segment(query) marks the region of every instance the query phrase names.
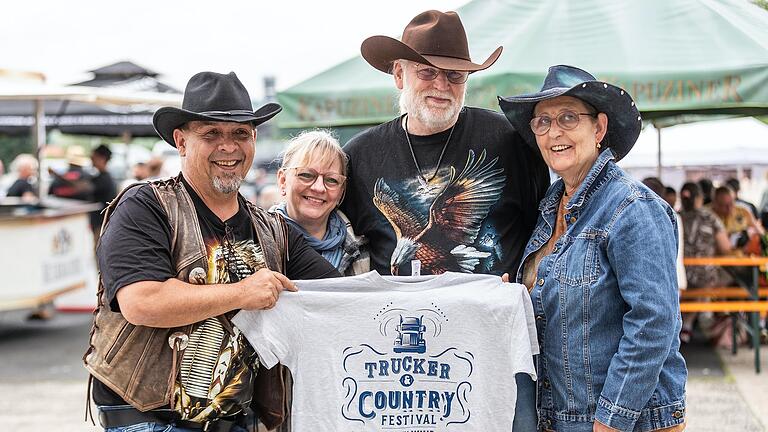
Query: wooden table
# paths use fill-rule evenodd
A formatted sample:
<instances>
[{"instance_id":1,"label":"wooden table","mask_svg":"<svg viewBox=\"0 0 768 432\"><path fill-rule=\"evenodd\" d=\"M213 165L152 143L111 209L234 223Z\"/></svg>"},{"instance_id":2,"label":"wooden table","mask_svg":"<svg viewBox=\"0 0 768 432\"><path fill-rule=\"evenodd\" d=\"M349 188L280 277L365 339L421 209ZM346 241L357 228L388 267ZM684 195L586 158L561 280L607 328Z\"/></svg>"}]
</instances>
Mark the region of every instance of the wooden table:
<instances>
[{"instance_id":1,"label":"wooden table","mask_svg":"<svg viewBox=\"0 0 768 432\"><path fill-rule=\"evenodd\" d=\"M749 301L759 301L759 290L758 286L759 274L760 269L768 266L768 257L747 256L749 257L687 257L683 259L684 266L701 266L740 267L751 268L751 276L745 280L734 274L734 278L749 291ZM749 320L752 333L752 342L755 355L755 368L756 372L760 373L760 333L759 312L748 312ZM734 340L734 350L737 348Z\"/></svg>"}]
</instances>

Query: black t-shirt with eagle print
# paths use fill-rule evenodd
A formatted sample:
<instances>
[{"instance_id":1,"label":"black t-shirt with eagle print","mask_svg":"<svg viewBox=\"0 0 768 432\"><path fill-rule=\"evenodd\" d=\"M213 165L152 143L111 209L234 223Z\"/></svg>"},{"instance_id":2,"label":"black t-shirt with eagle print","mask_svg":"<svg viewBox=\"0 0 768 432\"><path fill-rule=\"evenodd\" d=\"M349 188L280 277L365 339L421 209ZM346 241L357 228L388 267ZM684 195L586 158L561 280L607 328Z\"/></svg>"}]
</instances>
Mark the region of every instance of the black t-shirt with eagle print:
<instances>
[{"instance_id":1,"label":"black t-shirt with eagle print","mask_svg":"<svg viewBox=\"0 0 768 432\"><path fill-rule=\"evenodd\" d=\"M451 135L450 129L430 136L409 135L413 150L412 156L400 117L365 131L352 138L344 147L349 159L348 187L342 209L349 218L356 233L366 236L370 241L372 268L383 274L410 275L412 260L420 260L422 274L436 274L448 271L501 274L505 272L515 275L525 246L537 219L538 205L549 185L549 172L539 153L525 142L503 115L489 110L464 107ZM420 182L414 156L428 183ZM437 165L450 134L441 164Z\"/></svg>"}]
</instances>

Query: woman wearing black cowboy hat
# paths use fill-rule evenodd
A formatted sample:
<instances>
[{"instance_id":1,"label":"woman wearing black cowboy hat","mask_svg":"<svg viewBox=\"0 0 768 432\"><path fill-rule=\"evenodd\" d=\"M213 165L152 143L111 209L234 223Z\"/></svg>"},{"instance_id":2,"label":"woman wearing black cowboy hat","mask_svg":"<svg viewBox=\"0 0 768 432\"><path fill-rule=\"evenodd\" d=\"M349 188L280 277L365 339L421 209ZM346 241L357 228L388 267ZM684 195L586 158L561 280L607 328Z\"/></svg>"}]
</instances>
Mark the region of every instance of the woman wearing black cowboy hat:
<instances>
[{"instance_id":1,"label":"woman wearing black cowboy hat","mask_svg":"<svg viewBox=\"0 0 768 432\"><path fill-rule=\"evenodd\" d=\"M622 171L615 163L629 152L641 131L641 116L630 95L620 88L597 80L584 70L569 66L552 66L540 92L499 99L507 118L532 146L538 148L549 168L561 177L550 188L540 205L538 222L524 252L517 279L531 289L541 352L538 364L538 406L541 429L567 431L675 431L684 429L686 365L679 351L680 318L676 274L677 231L673 210L658 196Z\"/></svg>"}]
</instances>

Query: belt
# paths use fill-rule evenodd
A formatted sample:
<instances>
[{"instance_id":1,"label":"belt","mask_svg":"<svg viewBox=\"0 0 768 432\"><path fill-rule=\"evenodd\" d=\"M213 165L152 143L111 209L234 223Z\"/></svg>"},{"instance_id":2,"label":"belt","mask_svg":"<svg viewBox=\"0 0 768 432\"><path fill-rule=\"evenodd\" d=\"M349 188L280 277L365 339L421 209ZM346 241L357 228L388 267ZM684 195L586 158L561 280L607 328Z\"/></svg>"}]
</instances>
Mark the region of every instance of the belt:
<instances>
[{"instance_id":1,"label":"belt","mask_svg":"<svg viewBox=\"0 0 768 432\"><path fill-rule=\"evenodd\" d=\"M225 417L212 420L202 423L183 420L179 419L179 414L174 411L152 411L142 412L138 410L130 408L125 409L109 410L99 410L99 421L102 427L107 428L119 427L148 422L172 424L178 427L192 429L207 432L229 432L233 426L240 423L240 417L236 416Z\"/></svg>"}]
</instances>

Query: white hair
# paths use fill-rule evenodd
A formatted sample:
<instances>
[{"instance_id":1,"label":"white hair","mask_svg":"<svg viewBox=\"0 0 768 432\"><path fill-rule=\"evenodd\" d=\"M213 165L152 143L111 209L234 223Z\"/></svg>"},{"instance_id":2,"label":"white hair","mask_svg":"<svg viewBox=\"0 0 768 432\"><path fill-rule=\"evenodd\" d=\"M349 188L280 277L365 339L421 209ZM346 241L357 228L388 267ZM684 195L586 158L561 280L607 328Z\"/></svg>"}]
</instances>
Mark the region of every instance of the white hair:
<instances>
[{"instance_id":1,"label":"white hair","mask_svg":"<svg viewBox=\"0 0 768 432\"><path fill-rule=\"evenodd\" d=\"M23 167L27 167L33 171L37 171L38 167L38 161L33 155L29 154L22 153L17 156L12 162L10 166L11 172L18 173Z\"/></svg>"},{"instance_id":2,"label":"white hair","mask_svg":"<svg viewBox=\"0 0 768 432\"><path fill-rule=\"evenodd\" d=\"M400 91L398 100L400 115L408 113L409 115L419 119L423 124L428 125L434 129L446 129L452 125L463 106L466 94L466 85L458 100L453 101L454 103L453 109L440 112L435 112L427 106L418 97L413 88L409 86L409 80L408 75L405 71L409 64L416 63L407 60L400 59L393 61L393 69L395 64L399 64L403 71L402 77L403 83L403 87ZM441 97L449 97L453 99L453 95L447 95L446 93L435 90L422 90L422 94L426 93Z\"/></svg>"}]
</instances>

